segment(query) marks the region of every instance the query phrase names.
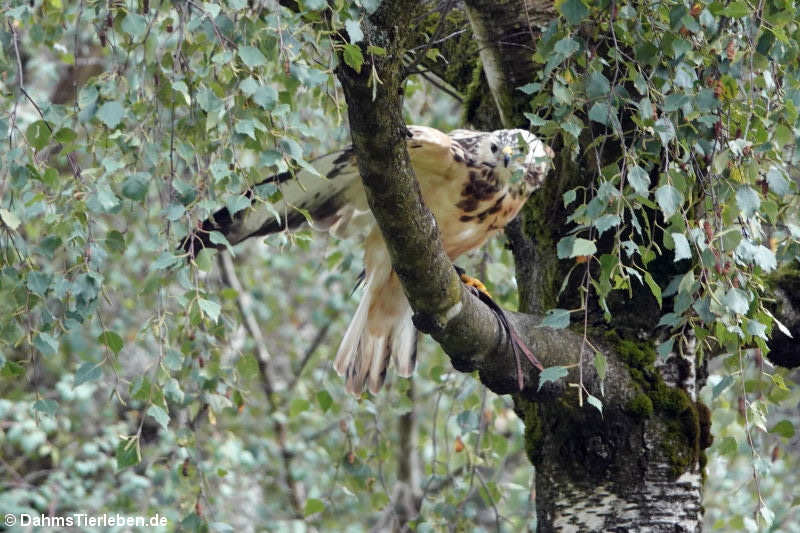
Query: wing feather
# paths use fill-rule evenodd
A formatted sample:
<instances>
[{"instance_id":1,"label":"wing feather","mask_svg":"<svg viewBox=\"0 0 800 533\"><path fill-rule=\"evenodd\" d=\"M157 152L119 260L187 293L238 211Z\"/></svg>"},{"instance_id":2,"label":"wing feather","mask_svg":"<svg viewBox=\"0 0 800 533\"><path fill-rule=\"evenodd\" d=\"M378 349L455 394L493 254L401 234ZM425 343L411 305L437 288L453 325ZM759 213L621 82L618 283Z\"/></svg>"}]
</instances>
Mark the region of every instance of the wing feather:
<instances>
[{"instance_id":1,"label":"wing feather","mask_svg":"<svg viewBox=\"0 0 800 533\"><path fill-rule=\"evenodd\" d=\"M275 184L281 192L283 198L270 209L253 201L251 207L238 212L232 216L227 208L220 209L203 222L200 228L184 239L182 246L184 250L196 253L203 247L220 247L210 241L210 231L221 232L232 245L253 237L266 235L288 229L295 229L308 221L315 229L343 232L353 218L369 211L359 177L354 151L347 149L325 155L310 162L319 176L304 168L293 174L286 172L270 176L246 192L248 198L253 199L253 191L262 185ZM312 219L307 221L306 214Z\"/></svg>"}]
</instances>

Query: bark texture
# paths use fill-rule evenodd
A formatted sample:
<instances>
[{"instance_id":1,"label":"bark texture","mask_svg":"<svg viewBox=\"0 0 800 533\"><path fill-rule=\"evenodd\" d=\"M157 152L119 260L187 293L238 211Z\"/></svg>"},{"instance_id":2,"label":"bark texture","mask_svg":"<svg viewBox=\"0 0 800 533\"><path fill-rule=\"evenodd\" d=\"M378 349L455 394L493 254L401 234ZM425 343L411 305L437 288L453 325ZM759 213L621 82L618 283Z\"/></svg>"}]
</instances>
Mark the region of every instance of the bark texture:
<instances>
[{"instance_id":1,"label":"bark texture","mask_svg":"<svg viewBox=\"0 0 800 533\"><path fill-rule=\"evenodd\" d=\"M703 450L711 444L708 409L695 400L695 393L706 377L689 346L688 357L673 355L665 361L657 360L653 335L659 307L646 289L611 302L616 319L610 327L598 318L596 306L587 314L587 331L554 330L538 327L541 311L569 301L559 301L558 293L565 271L573 265L556 259L556 243L569 229L560 195L573 185L591 185L597 162L571 158L555 139L551 144L558 154L555 172L529 202L520 221L510 225L507 231L517 266L521 313L508 312L509 321L545 366L570 366L568 377L538 389L538 372L523 359L524 390L517 390L515 350L495 314L461 285L439 243L436 222L422 203L405 148L405 132L401 113L404 76L402 58L413 44L408 36L422 33L413 21L428 28L462 28L466 18L458 12L438 11L444 22L416 12L420 3L388 0L362 24L369 41L388 49L387 57L374 59L374 68L383 82L374 93L368 78L373 65L365 65L359 74L343 64L337 72L347 98L351 130L368 199L388 246L396 270L413 309L417 328L438 340L458 371L478 371L482 383L499 394L513 394L516 412L525 423L527 455L537 469L537 510L539 531L698 531L702 523L702 486ZM514 88L532 81L536 66L531 57L539 25L553 17L553 3L513 0L496 2L467 0L469 24L480 55L480 64L463 58L463 49L442 44L443 53L453 53L446 65L423 63L451 86L466 93L467 115L490 102L498 111L471 121L486 130L525 123L521 114L527 103ZM584 333L608 360L607 376L602 384L591 362L596 352L589 350ZM675 273L671 257L652 263L663 277ZM586 404L587 393L603 400L603 413ZM612 142L601 157L618 157ZM567 383L583 385L581 397ZM457 41L469 47L469 39L458 33ZM456 64L456 55L471 65ZM567 294L577 294L576 287L568 287ZM475 87L491 90L477 95Z\"/></svg>"},{"instance_id":2,"label":"bark texture","mask_svg":"<svg viewBox=\"0 0 800 533\"><path fill-rule=\"evenodd\" d=\"M694 353L686 357L673 354L667 361L656 365L663 380L646 395L636 395L626 403L614 405L601 419L598 413L582 411L562 402L537 404L533 413L521 411L526 418L526 430L537 426L539 434L530 436L542 446L530 451L535 460L538 521L539 531L678 531L687 532L700 531L702 524L702 449L710 445L708 410L701 404L696 404L695 392L703 380L694 369Z\"/></svg>"}]
</instances>

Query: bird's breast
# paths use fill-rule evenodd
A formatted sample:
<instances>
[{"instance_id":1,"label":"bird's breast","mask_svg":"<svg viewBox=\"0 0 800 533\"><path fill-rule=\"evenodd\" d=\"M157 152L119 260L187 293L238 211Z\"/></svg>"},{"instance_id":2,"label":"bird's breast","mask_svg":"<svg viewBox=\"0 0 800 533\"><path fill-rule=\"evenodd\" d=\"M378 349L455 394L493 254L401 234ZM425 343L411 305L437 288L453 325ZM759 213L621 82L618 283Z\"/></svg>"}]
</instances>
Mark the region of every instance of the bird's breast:
<instances>
[{"instance_id":1,"label":"bird's breast","mask_svg":"<svg viewBox=\"0 0 800 533\"><path fill-rule=\"evenodd\" d=\"M499 180L492 168L486 167L467 167L460 177L434 187L422 187L423 199L434 215L438 223L443 244L449 257L453 259L484 244L486 240L504 228L517 214L528 197L528 193L523 186L512 186Z\"/></svg>"}]
</instances>

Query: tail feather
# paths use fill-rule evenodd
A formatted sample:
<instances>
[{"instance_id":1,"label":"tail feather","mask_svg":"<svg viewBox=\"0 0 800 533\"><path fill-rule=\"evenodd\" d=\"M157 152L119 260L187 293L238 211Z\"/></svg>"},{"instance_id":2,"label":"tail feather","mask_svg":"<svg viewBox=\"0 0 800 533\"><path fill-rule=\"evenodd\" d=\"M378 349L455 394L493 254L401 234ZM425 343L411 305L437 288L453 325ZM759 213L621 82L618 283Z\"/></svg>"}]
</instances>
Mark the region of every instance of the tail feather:
<instances>
[{"instance_id":1,"label":"tail feather","mask_svg":"<svg viewBox=\"0 0 800 533\"><path fill-rule=\"evenodd\" d=\"M355 368L362 366L360 361L356 364L356 359L360 352L361 336L366 326L370 304L372 297L372 291L365 290L361 300L353 317L342 339L335 359L334 366L337 372L341 376L347 376L348 380ZM371 277L364 282L368 288L372 285Z\"/></svg>"},{"instance_id":2,"label":"tail feather","mask_svg":"<svg viewBox=\"0 0 800 533\"><path fill-rule=\"evenodd\" d=\"M347 392L359 396L367 385L371 393L377 394L384 383L389 365L393 364L400 376L407 377L413 373L416 357L417 332L411 319L412 312L395 275L391 273L388 279L382 276L367 276L364 295L339 347L334 365L338 373L345 377Z\"/></svg>"},{"instance_id":3,"label":"tail feather","mask_svg":"<svg viewBox=\"0 0 800 533\"><path fill-rule=\"evenodd\" d=\"M413 373L416 361L416 353L418 333L412 321L412 311L409 305L407 305L407 311L401 320L397 323L392 340L392 348L391 350L393 363L398 374L402 377L410 377Z\"/></svg>"}]
</instances>

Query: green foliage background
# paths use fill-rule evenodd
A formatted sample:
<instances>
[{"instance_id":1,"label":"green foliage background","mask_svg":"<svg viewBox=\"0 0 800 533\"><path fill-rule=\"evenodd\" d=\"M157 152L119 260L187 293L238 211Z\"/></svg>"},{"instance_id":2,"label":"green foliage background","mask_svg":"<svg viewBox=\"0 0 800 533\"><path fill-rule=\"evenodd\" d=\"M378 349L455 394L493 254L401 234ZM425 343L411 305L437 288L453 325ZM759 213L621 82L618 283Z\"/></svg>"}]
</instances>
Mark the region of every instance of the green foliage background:
<instances>
[{"instance_id":1,"label":"green foliage background","mask_svg":"<svg viewBox=\"0 0 800 533\"><path fill-rule=\"evenodd\" d=\"M383 395L356 401L346 396L330 361L356 301L349 293L361 266L357 240L312 239L312 231L276 235L236 250L236 267L271 356L272 404L268 402L253 340L242 324L238 293L221 279L215 251L205 251L191 264L175 251L179 238L220 205L234 212L249 205L242 191L275 172L308 168L308 160L349 142L344 102L333 75L339 50L351 68L369 68L369 55L383 53L366 41L357 23L378 1L301 2L298 14L270 2L180 3L39 0L4 5L0 68L2 155L0 185L0 509L6 512L166 514L171 529L366 529L391 500L398 476L399 416L415 411L419 429L412 446L421 456L424 496L418 531L472 528L519 530L534 524L530 470L510 400L487 393L475 379L454 372L445 356L430 341L424 341L416 379L394 381ZM519 89L530 97L531 129L551 140L559 138L571 156L624 135L628 139L617 163L598 169L594 185L566 193L576 230L557 244L561 259L595 255L599 238L613 233L614 253L599 256L589 291L601 300L644 282L658 299L674 297L673 308L660 319L671 332L658 352L681 348L691 327L705 356L717 354L705 398L713 410L714 430L705 501L710 528L796 530L796 432L798 392L787 371L763 363L767 337L774 326L765 276L799 256L797 219L798 29L794 2L674 3L589 6L577 0L559 3L561 17L544 31L534 57L543 65L538 78ZM458 103L413 77L408 86L408 121L448 129L462 125ZM465 260L505 305L516 304L510 254L501 241ZM660 285L652 260L669 255L687 265L683 275ZM302 509L294 508L287 492L285 453L290 455L290 475L305 491ZM254 189L257 201L269 207L281 194L274 186ZM644 210L661 212L659 228L645 226ZM340 45L334 32L345 30L352 44ZM313 23L329 16L333 32ZM620 122L620 110L632 111L630 121Z\"/></svg>"}]
</instances>

